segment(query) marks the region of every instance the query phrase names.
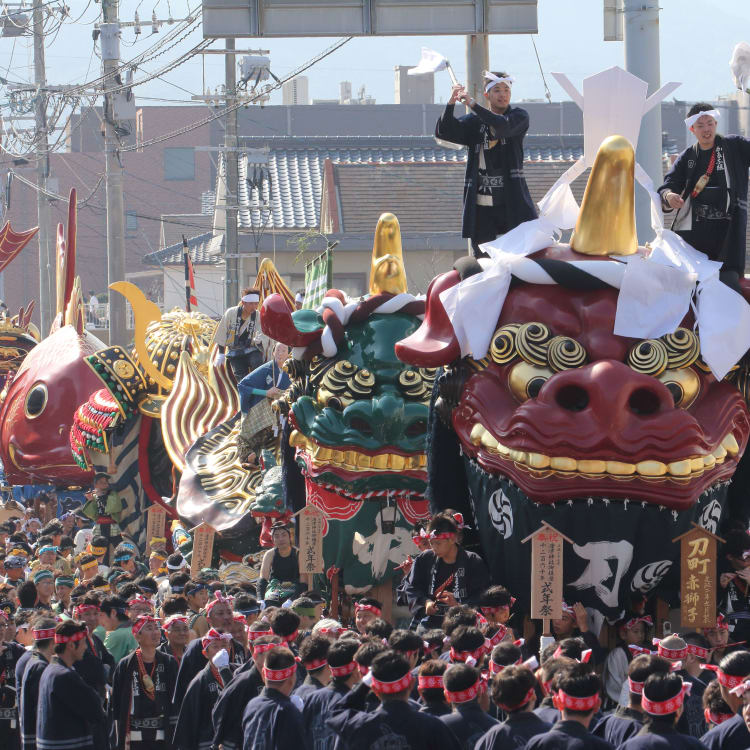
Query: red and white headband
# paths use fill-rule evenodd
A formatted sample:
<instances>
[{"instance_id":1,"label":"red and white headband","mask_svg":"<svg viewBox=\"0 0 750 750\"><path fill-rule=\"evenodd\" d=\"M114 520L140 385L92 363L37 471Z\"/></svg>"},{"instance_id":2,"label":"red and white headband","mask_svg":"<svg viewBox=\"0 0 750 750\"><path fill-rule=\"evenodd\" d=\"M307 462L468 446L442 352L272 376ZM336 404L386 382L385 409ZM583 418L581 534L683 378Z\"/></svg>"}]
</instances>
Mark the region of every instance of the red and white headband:
<instances>
[{"instance_id":1,"label":"red and white headband","mask_svg":"<svg viewBox=\"0 0 750 750\"><path fill-rule=\"evenodd\" d=\"M285 642L290 643L295 641L299 635L299 631L295 630L294 632L288 635L280 635L279 637Z\"/></svg>"},{"instance_id":2,"label":"red and white headband","mask_svg":"<svg viewBox=\"0 0 750 750\"><path fill-rule=\"evenodd\" d=\"M227 633L221 633L214 628L211 628L201 639L202 648L206 649L209 644L213 642L220 641L231 642L232 636Z\"/></svg>"},{"instance_id":3,"label":"red and white headband","mask_svg":"<svg viewBox=\"0 0 750 750\"><path fill-rule=\"evenodd\" d=\"M691 654L702 660L707 660L712 650L711 648L707 648L694 644L687 644L687 650L688 654Z\"/></svg>"},{"instance_id":4,"label":"red and white headband","mask_svg":"<svg viewBox=\"0 0 750 750\"><path fill-rule=\"evenodd\" d=\"M629 619L623 626L626 629L630 629L634 627L639 623L643 623L649 627L653 627L653 621L651 616L641 616Z\"/></svg>"},{"instance_id":5,"label":"red and white headband","mask_svg":"<svg viewBox=\"0 0 750 750\"><path fill-rule=\"evenodd\" d=\"M355 612L362 611L368 611L374 614L379 617L382 613L382 610L378 607L372 604L355 603Z\"/></svg>"},{"instance_id":6,"label":"red and white headband","mask_svg":"<svg viewBox=\"0 0 750 750\"><path fill-rule=\"evenodd\" d=\"M412 676L409 671L403 676L396 680L388 682L379 680L372 675L371 688L375 693L390 694L394 694L399 693L411 687L412 683Z\"/></svg>"},{"instance_id":7,"label":"red and white headband","mask_svg":"<svg viewBox=\"0 0 750 750\"><path fill-rule=\"evenodd\" d=\"M744 683L746 678L744 677L729 675L722 671L718 666L710 664L700 664L701 668L707 670L712 671L716 673L719 684L729 689L738 687Z\"/></svg>"},{"instance_id":8,"label":"red and white headband","mask_svg":"<svg viewBox=\"0 0 750 750\"><path fill-rule=\"evenodd\" d=\"M357 665L356 661L352 661L349 663L341 666L335 667L329 665L330 672L333 677L346 677L350 675L357 669Z\"/></svg>"},{"instance_id":9,"label":"red and white headband","mask_svg":"<svg viewBox=\"0 0 750 750\"><path fill-rule=\"evenodd\" d=\"M33 629L32 632L33 639L36 641L46 640L54 638L55 634L55 628L49 628L47 629Z\"/></svg>"},{"instance_id":10,"label":"red and white headband","mask_svg":"<svg viewBox=\"0 0 750 750\"><path fill-rule=\"evenodd\" d=\"M454 704L458 704L470 702L476 698L478 694L486 688L486 683L481 676L480 676L474 684L470 687L460 691L451 692L446 689L444 691L447 702Z\"/></svg>"},{"instance_id":11,"label":"red and white headband","mask_svg":"<svg viewBox=\"0 0 750 750\"><path fill-rule=\"evenodd\" d=\"M672 698L662 701L655 701L649 700L645 694L642 694L641 701L641 706L644 711L650 715L661 716L675 713L682 705L684 700L684 696L690 694L692 683L688 682L683 682L679 692Z\"/></svg>"},{"instance_id":12,"label":"red and white headband","mask_svg":"<svg viewBox=\"0 0 750 750\"><path fill-rule=\"evenodd\" d=\"M503 625L499 625L497 630L494 635L489 638L489 647L493 648L501 642L502 642L508 631L507 627ZM514 642L514 645L520 646L524 644L524 639L519 639L519 642Z\"/></svg>"},{"instance_id":13,"label":"red and white headband","mask_svg":"<svg viewBox=\"0 0 750 750\"><path fill-rule=\"evenodd\" d=\"M517 600L515 597L510 597L510 604L506 605L486 606L481 606L480 609L483 614L487 615L491 615L506 609L510 609L514 605Z\"/></svg>"},{"instance_id":14,"label":"red and white headband","mask_svg":"<svg viewBox=\"0 0 750 750\"><path fill-rule=\"evenodd\" d=\"M704 717L707 724L710 723L717 725L721 724L735 717L735 714L731 713L718 713L714 712L709 709L704 709Z\"/></svg>"},{"instance_id":15,"label":"red and white headband","mask_svg":"<svg viewBox=\"0 0 750 750\"><path fill-rule=\"evenodd\" d=\"M54 633L54 643L59 644L71 643L83 640L87 634L87 629L83 629L72 635L68 636L62 635L58 633Z\"/></svg>"},{"instance_id":16,"label":"red and white headband","mask_svg":"<svg viewBox=\"0 0 750 750\"><path fill-rule=\"evenodd\" d=\"M592 649L586 649L581 651L581 659L575 659L580 663L588 663L591 657L592 653ZM561 646L558 646L553 654L552 658L556 659L564 655L563 654Z\"/></svg>"},{"instance_id":17,"label":"red and white headband","mask_svg":"<svg viewBox=\"0 0 750 750\"><path fill-rule=\"evenodd\" d=\"M640 695L643 693L644 682L633 681L629 676L628 678L629 692Z\"/></svg>"},{"instance_id":18,"label":"red and white headband","mask_svg":"<svg viewBox=\"0 0 750 750\"><path fill-rule=\"evenodd\" d=\"M153 622L159 625L159 620L153 616L147 615L140 615L136 619L132 625L132 631L134 635L137 635L147 623Z\"/></svg>"},{"instance_id":19,"label":"red and white headband","mask_svg":"<svg viewBox=\"0 0 750 750\"><path fill-rule=\"evenodd\" d=\"M273 635L273 630L251 630L247 632L248 641L251 642L263 636L269 635Z\"/></svg>"},{"instance_id":20,"label":"red and white headband","mask_svg":"<svg viewBox=\"0 0 750 750\"><path fill-rule=\"evenodd\" d=\"M584 712L595 709L600 704L600 697L598 693L593 695L584 697L572 696L566 693L562 690L558 689L557 693L553 694L553 700L555 707L559 710L565 709Z\"/></svg>"},{"instance_id":21,"label":"red and white headband","mask_svg":"<svg viewBox=\"0 0 750 750\"><path fill-rule=\"evenodd\" d=\"M220 591L214 591L214 599L208 602L205 607L206 614L209 614L213 608L220 603L227 604L231 610L232 608L233 599L228 597L224 597Z\"/></svg>"},{"instance_id":22,"label":"red and white headband","mask_svg":"<svg viewBox=\"0 0 750 750\"><path fill-rule=\"evenodd\" d=\"M450 660L456 662L462 662L466 663L469 659L473 659L475 664L481 659L489 649L489 640L485 639L484 643L472 651L456 651L452 646L450 650Z\"/></svg>"},{"instance_id":23,"label":"red and white headband","mask_svg":"<svg viewBox=\"0 0 750 750\"><path fill-rule=\"evenodd\" d=\"M661 639L653 638L652 644L657 646L657 654L663 658L675 660L684 659L688 653L687 645L679 649L670 649L661 645Z\"/></svg>"},{"instance_id":24,"label":"red and white headband","mask_svg":"<svg viewBox=\"0 0 750 750\"><path fill-rule=\"evenodd\" d=\"M418 678L418 688L423 689L444 689L443 675L420 675Z\"/></svg>"},{"instance_id":25,"label":"red and white headband","mask_svg":"<svg viewBox=\"0 0 750 750\"><path fill-rule=\"evenodd\" d=\"M324 656L323 658L306 661L303 662L305 667L308 672L314 671L323 667L327 664L327 660Z\"/></svg>"},{"instance_id":26,"label":"red and white headband","mask_svg":"<svg viewBox=\"0 0 750 750\"><path fill-rule=\"evenodd\" d=\"M739 697L743 696L746 691L750 690L750 680L744 680L736 685L731 687L729 690L730 693Z\"/></svg>"},{"instance_id":27,"label":"red and white headband","mask_svg":"<svg viewBox=\"0 0 750 750\"><path fill-rule=\"evenodd\" d=\"M266 652L271 650L275 648L280 648L285 645L282 643L265 643L263 644L258 644L253 646L253 655L258 655Z\"/></svg>"},{"instance_id":28,"label":"red and white headband","mask_svg":"<svg viewBox=\"0 0 750 750\"><path fill-rule=\"evenodd\" d=\"M166 619L164 623L164 629L168 630L176 623L182 623L188 626L189 622L189 618L186 616L178 614L173 614Z\"/></svg>"},{"instance_id":29,"label":"red and white headband","mask_svg":"<svg viewBox=\"0 0 750 750\"><path fill-rule=\"evenodd\" d=\"M86 612L93 611L100 611L100 607L98 605L90 604L82 604L74 607L74 615L76 619L82 614Z\"/></svg>"},{"instance_id":30,"label":"red and white headband","mask_svg":"<svg viewBox=\"0 0 750 750\"><path fill-rule=\"evenodd\" d=\"M263 674L266 681L277 682L284 681L296 673L297 669L297 665L295 662L291 667L275 670L271 670L264 666L263 670Z\"/></svg>"}]
</instances>

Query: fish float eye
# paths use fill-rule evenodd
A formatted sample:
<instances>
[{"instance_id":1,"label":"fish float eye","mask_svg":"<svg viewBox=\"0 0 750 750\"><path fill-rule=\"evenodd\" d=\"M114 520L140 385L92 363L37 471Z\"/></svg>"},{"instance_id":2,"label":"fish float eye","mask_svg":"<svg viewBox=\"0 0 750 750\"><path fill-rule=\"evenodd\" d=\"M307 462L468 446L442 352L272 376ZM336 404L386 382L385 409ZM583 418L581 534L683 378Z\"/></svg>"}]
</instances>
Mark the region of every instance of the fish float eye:
<instances>
[{"instance_id":1,"label":"fish float eye","mask_svg":"<svg viewBox=\"0 0 750 750\"><path fill-rule=\"evenodd\" d=\"M37 383L28 391L24 404L24 408L25 414L28 418L33 419L39 416L44 410L46 406L48 398L47 386L41 383Z\"/></svg>"}]
</instances>

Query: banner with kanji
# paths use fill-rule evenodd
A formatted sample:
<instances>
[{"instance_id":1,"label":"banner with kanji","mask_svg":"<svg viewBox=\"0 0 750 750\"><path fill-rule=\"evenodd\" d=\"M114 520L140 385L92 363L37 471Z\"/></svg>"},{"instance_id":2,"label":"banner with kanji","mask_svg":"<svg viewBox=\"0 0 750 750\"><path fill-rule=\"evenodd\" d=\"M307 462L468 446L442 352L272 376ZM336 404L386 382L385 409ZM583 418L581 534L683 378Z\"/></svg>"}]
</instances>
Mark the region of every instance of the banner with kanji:
<instances>
[{"instance_id":1,"label":"banner with kanji","mask_svg":"<svg viewBox=\"0 0 750 750\"><path fill-rule=\"evenodd\" d=\"M714 627L716 622L716 579L717 545L718 537L699 526L694 527L672 541L680 541L680 576L681 624L690 630Z\"/></svg>"},{"instance_id":2,"label":"banner with kanji","mask_svg":"<svg viewBox=\"0 0 750 750\"><path fill-rule=\"evenodd\" d=\"M680 544L671 540L691 529L694 522L714 534L720 528L725 510L726 487L714 487L703 493L694 505L683 511L674 511L663 506L638 502L582 498L548 505L533 503L512 481L497 475L490 475L473 461L465 459L464 463L476 524L471 524L477 531L482 551L495 581L505 585L530 612L532 586L531 565L518 565L519 560L529 560L528 544L522 542L545 522L572 540L572 544L564 543L562 552L564 575L562 595L566 602L578 602L614 620L622 616L621 604L636 595L655 592L672 606L678 606L681 580ZM689 563L702 570L704 555Z\"/></svg>"}]
</instances>

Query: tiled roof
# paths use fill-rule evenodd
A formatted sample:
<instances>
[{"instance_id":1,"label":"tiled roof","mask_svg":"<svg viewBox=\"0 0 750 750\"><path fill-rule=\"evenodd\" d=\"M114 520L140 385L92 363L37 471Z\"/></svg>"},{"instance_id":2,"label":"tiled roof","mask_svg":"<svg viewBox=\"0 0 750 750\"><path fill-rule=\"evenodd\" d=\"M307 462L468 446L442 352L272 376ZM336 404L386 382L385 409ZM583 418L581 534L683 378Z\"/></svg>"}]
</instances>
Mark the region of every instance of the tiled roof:
<instances>
[{"instance_id":1,"label":"tiled roof","mask_svg":"<svg viewBox=\"0 0 750 750\"><path fill-rule=\"evenodd\" d=\"M263 165L248 163L247 155L241 153L239 163L239 222L241 230L256 231L260 228L305 229L318 226L325 159L330 159L334 164L393 163L464 163L466 158L465 149L441 145L431 136L325 136L297 138L280 136L270 137L253 137L241 138L241 145L250 148L268 147L268 163ZM571 162L581 157L583 149L583 135L530 135L525 138L525 160L527 164ZM677 152L677 146L670 140L664 139L664 156ZM220 174L225 170L220 160ZM248 175L255 186L248 183Z\"/></svg>"},{"instance_id":2,"label":"tiled roof","mask_svg":"<svg viewBox=\"0 0 750 750\"><path fill-rule=\"evenodd\" d=\"M243 138L243 144L252 147L263 144L269 146L268 163L261 166L248 163L247 154L241 154L239 162L239 228L251 231L261 227L283 229L304 229L318 226L324 162L328 159L335 163L373 164L438 162L460 164L465 162L465 150L441 145L430 136L410 136L406 137L342 137L293 139L281 137L263 139ZM582 150L582 136L529 136L526 140L526 158L528 162L572 161L580 157ZM220 163L221 175L223 170L223 159Z\"/></svg>"},{"instance_id":3,"label":"tiled roof","mask_svg":"<svg viewBox=\"0 0 750 750\"><path fill-rule=\"evenodd\" d=\"M213 207L212 212L207 214L161 214L161 226L160 247L164 248L181 242L182 235L189 237L211 231L213 223Z\"/></svg>"},{"instance_id":4,"label":"tiled roof","mask_svg":"<svg viewBox=\"0 0 750 750\"><path fill-rule=\"evenodd\" d=\"M188 243L191 259L194 265L215 264L223 249L224 239L224 233L214 235L211 231L189 239ZM183 245L182 241L164 248L156 252L147 254L143 258L143 264L156 266L182 264L183 260Z\"/></svg>"},{"instance_id":5,"label":"tiled roof","mask_svg":"<svg viewBox=\"0 0 750 750\"><path fill-rule=\"evenodd\" d=\"M403 232L460 232L462 211L462 196L464 177L464 165L460 163L433 162L400 164L359 164L345 163L333 164L326 177L335 183L335 200L324 200L324 231L336 231L336 218L332 214L340 210L338 218L338 231L349 233L372 231L380 215L385 211L393 212L398 218ZM570 162L538 162L525 164L524 171L531 195L535 203L539 201L562 173L571 166ZM580 203L588 176L588 171L573 183L572 188L575 197ZM331 195L327 183L324 187L326 196Z\"/></svg>"}]
</instances>

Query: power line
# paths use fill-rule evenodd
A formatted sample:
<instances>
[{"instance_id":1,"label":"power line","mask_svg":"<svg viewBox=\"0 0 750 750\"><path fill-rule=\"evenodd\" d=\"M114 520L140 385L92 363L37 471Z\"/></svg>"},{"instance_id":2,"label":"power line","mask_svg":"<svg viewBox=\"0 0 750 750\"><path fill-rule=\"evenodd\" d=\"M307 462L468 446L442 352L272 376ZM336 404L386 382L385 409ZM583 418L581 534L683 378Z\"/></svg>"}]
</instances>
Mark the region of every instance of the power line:
<instances>
[{"instance_id":1,"label":"power line","mask_svg":"<svg viewBox=\"0 0 750 750\"><path fill-rule=\"evenodd\" d=\"M264 91L230 106L225 107L213 115L179 129L155 138L121 148L122 152L138 150L148 146L160 143L204 126L214 121L225 117L232 112L248 105L274 90L279 89L286 82L299 75L327 57L353 39L351 36L339 40L318 55L301 66L284 78L279 80L274 84L264 88Z\"/></svg>"}]
</instances>

